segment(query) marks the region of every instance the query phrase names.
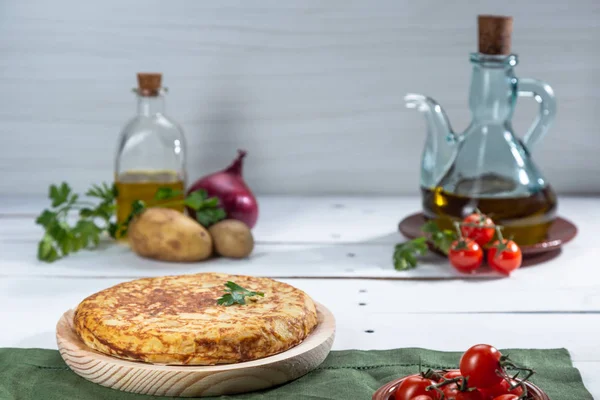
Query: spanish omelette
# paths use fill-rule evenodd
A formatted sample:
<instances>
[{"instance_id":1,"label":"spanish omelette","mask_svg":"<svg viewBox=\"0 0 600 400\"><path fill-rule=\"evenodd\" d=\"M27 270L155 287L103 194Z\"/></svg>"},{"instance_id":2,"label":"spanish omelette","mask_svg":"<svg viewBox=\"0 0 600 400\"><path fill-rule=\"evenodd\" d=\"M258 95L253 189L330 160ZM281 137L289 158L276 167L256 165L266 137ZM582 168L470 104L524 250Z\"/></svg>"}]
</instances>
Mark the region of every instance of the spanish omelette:
<instances>
[{"instance_id":1,"label":"spanish omelette","mask_svg":"<svg viewBox=\"0 0 600 400\"><path fill-rule=\"evenodd\" d=\"M317 315L314 302L306 293L290 285L267 278L211 273L139 279L119 284L89 296L80 303L75 312L74 325L77 334L88 347L105 354L128 360L174 365L203 365L226 364L254 360L282 352L299 344L311 333L317 324ZM222 306L217 304L217 299L223 295L226 281L232 281L249 290L264 292L264 297L248 297L245 305Z\"/></svg>"}]
</instances>

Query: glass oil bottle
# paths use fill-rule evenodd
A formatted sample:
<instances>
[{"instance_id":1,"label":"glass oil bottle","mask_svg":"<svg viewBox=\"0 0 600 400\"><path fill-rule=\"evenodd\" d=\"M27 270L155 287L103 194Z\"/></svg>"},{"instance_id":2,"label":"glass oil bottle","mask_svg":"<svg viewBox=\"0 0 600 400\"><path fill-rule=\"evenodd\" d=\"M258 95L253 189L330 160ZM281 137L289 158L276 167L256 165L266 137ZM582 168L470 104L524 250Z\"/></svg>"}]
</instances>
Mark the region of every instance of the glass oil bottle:
<instances>
[{"instance_id":1,"label":"glass oil bottle","mask_svg":"<svg viewBox=\"0 0 600 400\"><path fill-rule=\"evenodd\" d=\"M429 97L416 94L406 95L407 105L424 113L428 124L428 135L422 159L421 181L423 212L427 218L436 220L443 228L452 229L452 222L461 219L477 209L488 215L497 223L503 226L505 237L513 237L518 244L529 245L543 241L556 216L557 200L553 189L532 158L535 146L543 137L552 123L556 112L556 104L552 88L547 83L534 79L516 77L514 70L518 60L511 50L512 18L503 16L479 16L479 52L471 54L472 74L469 98L469 106L473 116L469 127L462 133L454 132L442 107ZM539 114L529 131L522 139L514 133L511 121L518 97L533 97L540 105Z\"/></svg>"},{"instance_id":2,"label":"glass oil bottle","mask_svg":"<svg viewBox=\"0 0 600 400\"><path fill-rule=\"evenodd\" d=\"M115 161L115 181L118 193L117 198L117 223L125 222L131 211L131 204L136 200L141 200L147 203L152 202L156 192L159 188L166 187L179 191L183 194L186 179L185 160L186 155L184 134L179 125L165 114L164 97L167 90L161 86L162 75L158 73L137 73L138 87L132 90L137 94L137 114L125 126L121 133ZM184 206L171 207L183 212Z\"/></svg>"}]
</instances>

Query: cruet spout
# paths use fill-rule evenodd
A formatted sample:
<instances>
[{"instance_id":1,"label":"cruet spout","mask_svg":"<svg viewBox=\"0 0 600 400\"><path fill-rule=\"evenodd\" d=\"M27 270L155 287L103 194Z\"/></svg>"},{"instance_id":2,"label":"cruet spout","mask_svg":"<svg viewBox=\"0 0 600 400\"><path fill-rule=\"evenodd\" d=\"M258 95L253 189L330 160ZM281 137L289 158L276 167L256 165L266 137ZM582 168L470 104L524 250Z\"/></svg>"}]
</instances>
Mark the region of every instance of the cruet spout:
<instances>
[{"instance_id":1,"label":"cruet spout","mask_svg":"<svg viewBox=\"0 0 600 400\"><path fill-rule=\"evenodd\" d=\"M443 109L436 101L429 97L419 94L407 94L404 98L407 108L416 108L424 114L426 120L427 134L424 151L423 151L421 171L421 186L427 188L435 187L453 163L456 151L456 146L457 138Z\"/></svg>"},{"instance_id":2,"label":"cruet spout","mask_svg":"<svg viewBox=\"0 0 600 400\"><path fill-rule=\"evenodd\" d=\"M441 106L432 98L419 94L411 94L406 95L404 98L407 108L415 108L424 113L425 115L427 126L427 134L438 137L441 140L450 144L455 140L455 135L452 130L451 126L446 114Z\"/></svg>"}]
</instances>

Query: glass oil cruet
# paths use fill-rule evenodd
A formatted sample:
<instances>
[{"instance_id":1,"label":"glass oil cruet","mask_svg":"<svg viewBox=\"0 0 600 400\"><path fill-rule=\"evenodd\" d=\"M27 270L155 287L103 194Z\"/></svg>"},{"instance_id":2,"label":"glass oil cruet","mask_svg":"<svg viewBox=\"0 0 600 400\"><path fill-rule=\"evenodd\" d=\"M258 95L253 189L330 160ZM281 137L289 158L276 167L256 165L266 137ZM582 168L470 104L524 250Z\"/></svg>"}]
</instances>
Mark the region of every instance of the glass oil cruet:
<instances>
[{"instance_id":1,"label":"glass oil cruet","mask_svg":"<svg viewBox=\"0 0 600 400\"><path fill-rule=\"evenodd\" d=\"M157 73L137 73L138 87L132 90L137 94L137 114L125 126L121 133L115 161L115 180L118 193L117 198L117 219L119 223L125 221L131 212L131 203L136 200L151 201L159 187L167 187L183 192L185 187L186 174L185 165L185 140L183 132L179 125L165 114L164 99L166 88L161 87L162 74ZM183 206L172 207L183 212Z\"/></svg>"},{"instance_id":2,"label":"glass oil cruet","mask_svg":"<svg viewBox=\"0 0 600 400\"><path fill-rule=\"evenodd\" d=\"M470 60L473 66L469 98L472 121L463 134L452 132L447 116L441 106L432 99L422 95L410 94L405 97L408 108L416 108L425 114L427 126L427 137L421 165L421 183L423 210L427 219L434 219L445 228L452 229L452 222L478 209L487 214L498 224L504 226L504 237L512 236L517 243L523 245L533 244L544 240L556 214L557 202L555 193L532 159L532 152L537 142L545 135L554 119L556 107L553 91L548 84L534 79L516 78L514 68L517 64L517 55L511 53L512 17L483 15L478 17L479 51L470 55ZM540 104L540 113L522 140L514 134L511 121L517 98L522 96L534 98Z\"/></svg>"}]
</instances>

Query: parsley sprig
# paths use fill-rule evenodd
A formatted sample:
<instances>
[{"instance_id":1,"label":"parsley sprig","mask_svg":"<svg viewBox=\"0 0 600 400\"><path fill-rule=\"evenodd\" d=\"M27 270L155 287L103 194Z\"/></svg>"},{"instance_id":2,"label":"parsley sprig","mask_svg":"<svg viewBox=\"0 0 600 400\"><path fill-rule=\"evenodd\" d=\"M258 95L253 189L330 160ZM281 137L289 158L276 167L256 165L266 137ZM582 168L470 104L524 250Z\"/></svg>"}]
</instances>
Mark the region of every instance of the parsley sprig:
<instances>
[{"instance_id":1,"label":"parsley sprig","mask_svg":"<svg viewBox=\"0 0 600 400\"><path fill-rule=\"evenodd\" d=\"M99 203L80 199L79 195L74 193L68 183L64 182L59 185L50 185L48 197L51 201L51 207L43 211L36 219L36 224L40 225L46 230L38 246L38 259L48 262L52 262L85 248L93 248L98 247L102 233L106 231L110 236L114 237L118 227L112 220L115 210L116 188L105 183L95 185L85 193L85 196L95 199L100 199ZM73 226L68 221L68 213L78 209L79 219Z\"/></svg>"},{"instance_id":2,"label":"parsley sprig","mask_svg":"<svg viewBox=\"0 0 600 400\"><path fill-rule=\"evenodd\" d=\"M411 269L417 267L417 256L426 254L428 250L427 241L426 237L420 237L407 242L396 244L393 256L394 265L395 269L401 271Z\"/></svg>"},{"instance_id":3,"label":"parsley sprig","mask_svg":"<svg viewBox=\"0 0 600 400\"><path fill-rule=\"evenodd\" d=\"M231 281L228 281L225 285L226 287L224 295L217 300L218 305L230 306L234 304L246 305L246 297L259 296L264 298L264 293L260 292L250 291Z\"/></svg>"},{"instance_id":4,"label":"parsley sprig","mask_svg":"<svg viewBox=\"0 0 600 400\"><path fill-rule=\"evenodd\" d=\"M435 248L448 255L450 248L451 244L458 238L457 232L452 230L446 229L443 230L439 228L435 221L431 220L423 225L421 229L424 233L429 234L429 238Z\"/></svg>"},{"instance_id":5,"label":"parsley sprig","mask_svg":"<svg viewBox=\"0 0 600 400\"><path fill-rule=\"evenodd\" d=\"M416 238L412 240L402 243L396 245L393 255L393 261L395 269L401 271L412 269L416 267L418 262L418 257L426 254L428 250L428 241L437 249L447 255L451 245L457 238L457 233L451 230L443 230L439 228L435 221L429 221L421 227L426 236Z\"/></svg>"}]
</instances>

